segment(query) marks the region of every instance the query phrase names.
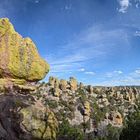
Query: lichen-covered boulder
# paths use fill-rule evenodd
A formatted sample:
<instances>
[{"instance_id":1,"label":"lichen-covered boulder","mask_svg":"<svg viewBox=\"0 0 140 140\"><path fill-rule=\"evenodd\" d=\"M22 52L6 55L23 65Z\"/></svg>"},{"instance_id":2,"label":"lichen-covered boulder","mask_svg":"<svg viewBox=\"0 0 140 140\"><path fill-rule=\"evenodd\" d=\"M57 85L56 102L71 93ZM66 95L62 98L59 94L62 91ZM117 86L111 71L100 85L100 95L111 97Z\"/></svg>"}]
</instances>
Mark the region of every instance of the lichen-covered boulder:
<instances>
[{"instance_id":1,"label":"lichen-covered boulder","mask_svg":"<svg viewBox=\"0 0 140 140\"><path fill-rule=\"evenodd\" d=\"M60 81L60 88L63 92L64 91L67 89L68 84L66 80L62 79Z\"/></svg>"},{"instance_id":2,"label":"lichen-covered boulder","mask_svg":"<svg viewBox=\"0 0 140 140\"><path fill-rule=\"evenodd\" d=\"M55 79L54 77L50 76L49 79L49 85L53 87L54 87Z\"/></svg>"},{"instance_id":3,"label":"lichen-covered boulder","mask_svg":"<svg viewBox=\"0 0 140 140\"><path fill-rule=\"evenodd\" d=\"M84 106L84 115L86 116L90 116L90 103L87 101L85 101Z\"/></svg>"},{"instance_id":4,"label":"lichen-covered boulder","mask_svg":"<svg viewBox=\"0 0 140 140\"><path fill-rule=\"evenodd\" d=\"M122 115L118 112L113 112L113 120L115 125L122 125L123 124L123 120Z\"/></svg>"},{"instance_id":5,"label":"lichen-covered boulder","mask_svg":"<svg viewBox=\"0 0 140 140\"><path fill-rule=\"evenodd\" d=\"M49 70L49 66L39 55L36 47L32 40L29 38L24 38L19 34L16 32L13 26L7 18L1 18L0 21L0 78L3 79L8 79L9 82L11 78L12 79L15 79L15 81L19 79L22 80L22 79L26 81L37 81L43 79L48 72Z\"/></svg>"},{"instance_id":6,"label":"lichen-covered boulder","mask_svg":"<svg viewBox=\"0 0 140 140\"><path fill-rule=\"evenodd\" d=\"M74 77L70 77L70 89L73 91L77 90L77 86L78 87L77 81Z\"/></svg>"},{"instance_id":7,"label":"lichen-covered boulder","mask_svg":"<svg viewBox=\"0 0 140 140\"><path fill-rule=\"evenodd\" d=\"M19 112L21 112L23 116L23 120L21 124L24 128L25 131L30 132L33 138L45 140L51 139L55 139L58 127L58 123L57 119L56 119L54 114L50 109L45 107L41 102L37 101L35 104L26 108L24 108Z\"/></svg>"},{"instance_id":8,"label":"lichen-covered boulder","mask_svg":"<svg viewBox=\"0 0 140 140\"><path fill-rule=\"evenodd\" d=\"M93 88L90 84L89 86L88 84L87 89L89 93L89 94L93 94Z\"/></svg>"},{"instance_id":9,"label":"lichen-covered boulder","mask_svg":"<svg viewBox=\"0 0 140 140\"><path fill-rule=\"evenodd\" d=\"M48 82L51 87L55 88L59 88L59 80L56 78L52 76L49 77L49 82Z\"/></svg>"},{"instance_id":10,"label":"lichen-covered boulder","mask_svg":"<svg viewBox=\"0 0 140 140\"><path fill-rule=\"evenodd\" d=\"M62 91L58 88L54 88L53 94L55 97L59 97L60 95L60 91Z\"/></svg>"},{"instance_id":11,"label":"lichen-covered boulder","mask_svg":"<svg viewBox=\"0 0 140 140\"><path fill-rule=\"evenodd\" d=\"M111 111L110 113L106 113L106 118L111 121L111 124L119 126L122 126L123 124L123 118L121 114L122 113L120 113L117 111Z\"/></svg>"},{"instance_id":12,"label":"lichen-covered boulder","mask_svg":"<svg viewBox=\"0 0 140 140\"><path fill-rule=\"evenodd\" d=\"M56 77L55 79L54 88L59 88L60 81L59 83L59 81Z\"/></svg>"}]
</instances>

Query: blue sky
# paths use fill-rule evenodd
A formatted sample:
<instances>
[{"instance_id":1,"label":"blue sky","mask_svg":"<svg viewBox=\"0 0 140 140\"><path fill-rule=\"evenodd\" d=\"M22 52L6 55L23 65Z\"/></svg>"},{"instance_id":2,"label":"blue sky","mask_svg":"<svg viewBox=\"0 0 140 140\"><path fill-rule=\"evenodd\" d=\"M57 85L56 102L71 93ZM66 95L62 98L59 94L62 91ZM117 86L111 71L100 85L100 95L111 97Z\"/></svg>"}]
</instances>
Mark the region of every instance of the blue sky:
<instances>
[{"instance_id":1,"label":"blue sky","mask_svg":"<svg viewBox=\"0 0 140 140\"><path fill-rule=\"evenodd\" d=\"M49 62L51 69L45 80L51 75L61 78L67 79L71 76L75 77L86 84L99 85L140 85L140 0L0 0L0 17L8 17L15 27L16 31L20 33L24 37L30 36L35 43L41 56Z\"/></svg>"}]
</instances>

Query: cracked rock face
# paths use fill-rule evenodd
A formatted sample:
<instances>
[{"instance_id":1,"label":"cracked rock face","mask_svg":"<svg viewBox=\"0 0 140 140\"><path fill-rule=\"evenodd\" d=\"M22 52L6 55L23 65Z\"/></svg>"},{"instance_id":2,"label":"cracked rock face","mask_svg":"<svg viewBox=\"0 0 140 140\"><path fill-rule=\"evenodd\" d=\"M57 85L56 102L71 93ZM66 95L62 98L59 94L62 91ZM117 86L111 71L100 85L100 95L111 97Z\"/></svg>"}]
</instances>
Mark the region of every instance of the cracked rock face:
<instances>
[{"instance_id":1,"label":"cracked rock face","mask_svg":"<svg viewBox=\"0 0 140 140\"><path fill-rule=\"evenodd\" d=\"M38 100L36 95L32 95L31 91L35 91L36 87L32 86L33 82L39 81L45 77L49 70L49 64L43 60L39 55L36 46L30 38L24 38L16 32L13 26L6 17L0 20L0 140L30 140L43 139L41 140L50 139L55 139L56 135L57 125L57 121L53 113L53 112Z\"/></svg>"},{"instance_id":2,"label":"cracked rock face","mask_svg":"<svg viewBox=\"0 0 140 140\"><path fill-rule=\"evenodd\" d=\"M48 63L39 56L36 46L30 38L24 38L19 34L16 32L13 26L7 18L1 18L0 21L0 78L3 79L8 79L9 82L11 79L15 81L19 79L22 80L22 79L26 81L38 81L44 78L46 74L47 74L49 70L49 66Z\"/></svg>"},{"instance_id":3,"label":"cracked rock face","mask_svg":"<svg viewBox=\"0 0 140 140\"><path fill-rule=\"evenodd\" d=\"M18 95L9 94L5 95L0 95L0 140L35 140L39 139L43 140L50 139L55 139L56 135L56 132L58 128L58 123L53 113L50 109L45 107L40 101L36 101L33 97L29 95L24 96L22 95Z\"/></svg>"},{"instance_id":4,"label":"cracked rock face","mask_svg":"<svg viewBox=\"0 0 140 140\"><path fill-rule=\"evenodd\" d=\"M56 132L58 127L58 123L53 113L53 112L50 111L49 108L44 107L44 106L41 102L37 101L34 105L22 109L21 112L23 115L23 120L21 124L25 127L24 129L29 132L30 132L30 134L36 138L44 140L47 139L55 139L56 135Z\"/></svg>"}]
</instances>

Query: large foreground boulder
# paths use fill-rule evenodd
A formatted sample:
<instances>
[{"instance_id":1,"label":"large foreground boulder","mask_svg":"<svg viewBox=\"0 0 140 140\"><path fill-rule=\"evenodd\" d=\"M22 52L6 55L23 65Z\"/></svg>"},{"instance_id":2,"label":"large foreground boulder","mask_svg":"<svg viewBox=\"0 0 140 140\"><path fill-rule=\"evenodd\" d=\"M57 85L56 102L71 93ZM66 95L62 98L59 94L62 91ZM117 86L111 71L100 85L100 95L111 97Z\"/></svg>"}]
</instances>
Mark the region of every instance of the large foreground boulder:
<instances>
[{"instance_id":1,"label":"large foreground boulder","mask_svg":"<svg viewBox=\"0 0 140 140\"><path fill-rule=\"evenodd\" d=\"M32 137L43 140L48 140L48 139L52 140L56 138L56 134L58 127L58 123L56 118L55 117L53 112L48 108L43 105L41 101L39 101L39 100L35 102L35 104L28 107L24 108L20 111L23 115L23 121L21 123L22 126L24 126L24 129L32 135Z\"/></svg>"},{"instance_id":2,"label":"large foreground boulder","mask_svg":"<svg viewBox=\"0 0 140 140\"><path fill-rule=\"evenodd\" d=\"M49 70L49 66L39 55L36 47L32 40L29 38L24 38L19 34L16 32L13 26L9 21L9 19L5 18L1 18L0 21L0 78L3 79L8 79L9 82L12 78L12 81L15 81L19 79L22 80L22 79L26 81L38 81L44 78L46 74L47 74Z\"/></svg>"},{"instance_id":3,"label":"large foreground boulder","mask_svg":"<svg viewBox=\"0 0 140 140\"><path fill-rule=\"evenodd\" d=\"M6 94L0 95L0 140L48 140L48 139L52 140L56 138L56 135L58 127L58 123L53 113L49 108L45 107L42 103L37 103L40 101L36 101L34 97L29 95L24 96L20 94L18 95L13 95L12 93L8 93Z\"/></svg>"}]
</instances>

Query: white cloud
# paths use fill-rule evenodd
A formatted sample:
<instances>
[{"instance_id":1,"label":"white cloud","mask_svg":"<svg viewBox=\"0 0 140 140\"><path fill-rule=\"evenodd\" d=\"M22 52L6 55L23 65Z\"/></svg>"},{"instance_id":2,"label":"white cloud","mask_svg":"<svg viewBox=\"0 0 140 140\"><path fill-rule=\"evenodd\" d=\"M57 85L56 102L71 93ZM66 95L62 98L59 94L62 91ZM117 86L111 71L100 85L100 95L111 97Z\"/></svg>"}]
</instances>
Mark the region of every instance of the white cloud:
<instances>
[{"instance_id":1,"label":"white cloud","mask_svg":"<svg viewBox=\"0 0 140 140\"><path fill-rule=\"evenodd\" d=\"M60 50L61 48L61 52L59 51L55 56L56 58L56 55L60 55L60 57L58 58L63 58L62 60L68 62L82 61L85 60L92 58L98 57L104 55L106 55L106 53L112 52L112 49L120 49L124 47L120 46L119 46L114 43L115 41L118 42L122 42L122 40L124 44L129 45L128 36L126 30L122 29L114 29L106 30L104 27L104 25L100 25L94 26L94 25L90 27L73 37L74 38L62 46L59 46ZM123 37L122 35L120 39L120 34L123 34ZM61 55L65 55L66 60L65 58ZM128 47L124 49L130 49ZM49 57L53 57L54 59L54 55ZM55 59L59 61L60 59ZM57 62L56 60L55 62Z\"/></svg>"},{"instance_id":2,"label":"white cloud","mask_svg":"<svg viewBox=\"0 0 140 140\"><path fill-rule=\"evenodd\" d=\"M72 6L73 5L65 5L64 9L67 10L71 10Z\"/></svg>"},{"instance_id":3,"label":"white cloud","mask_svg":"<svg viewBox=\"0 0 140 140\"><path fill-rule=\"evenodd\" d=\"M136 31L134 34L134 36L136 36L140 37L140 31Z\"/></svg>"},{"instance_id":4,"label":"white cloud","mask_svg":"<svg viewBox=\"0 0 140 140\"><path fill-rule=\"evenodd\" d=\"M124 73L123 72L119 70L115 70L117 71L114 71L114 73L120 74Z\"/></svg>"},{"instance_id":5,"label":"white cloud","mask_svg":"<svg viewBox=\"0 0 140 140\"><path fill-rule=\"evenodd\" d=\"M94 84L96 85L100 86L98 85L105 86L120 86L133 85L140 85L140 79L136 79L131 77L127 77L127 78L116 79L112 80L106 80L99 83Z\"/></svg>"},{"instance_id":6,"label":"white cloud","mask_svg":"<svg viewBox=\"0 0 140 140\"><path fill-rule=\"evenodd\" d=\"M78 71L83 72L85 71L85 68L82 68L78 69Z\"/></svg>"},{"instance_id":7,"label":"white cloud","mask_svg":"<svg viewBox=\"0 0 140 140\"><path fill-rule=\"evenodd\" d=\"M111 72L113 73L109 72L103 76L101 77L108 77L108 79L106 78L99 83L96 83L96 85L101 85L110 86L114 86L119 85L117 86L122 85L140 85L140 70L139 68L134 71L129 73L127 73L127 74L119 70L117 71Z\"/></svg>"},{"instance_id":8,"label":"white cloud","mask_svg":"<svg viewBox=\"0 0 140 140\"><path fill-rule=\"evenodd\" d=\"M90 75L95 75L95 72L92 72L88 71L84 73Z\"/></svg>"},{"instance_id":9,"label":"white cloud","mask_svg":"<svg viewBox=\"0 0 140 140\"><path fill-rule=\"evenodd\" d=\"M136 70L135 71L136 74L140 74L140 69L138 69Z\"/></svg>"},{"instance_id":10,"label":"white cloud","mask_svg":"<svg viewBox=\"0 0 140 140\"><path fill-rule=\"evenodd\" d=\"M116 70L112 72L108 72L104 75L107 75L105 76L109 78L116 77L120 76L123 72L120 70Z\"/></svg>"},{"instance_id":11,"label":"white cloud","mask_svg":"<svg viewBox=\"0 0 140 140\"><path fill-rule=\"evenodd\" d=\"M139 68L134 71L128 74L128 76L133 78L136 79L140 79L140 69Z\"/></svg>"},{"instance_id":12,"label":"white cloud","mask_svg":"<svg viewBox=\"0 0 140 140\"><path fill-rule=\"evenodd\" d=\"M120 7L121 8L117 8L119 12L124 13L126 13L128 9L130 6L134 6L135 8L139 8L140 6L140 0L118 0Z\"/></svg>"},{"instance_id":13,"label":"white cloud","mask_svg":"<svg viewBox=\"0 0 140 140\"><path fill-rule=\"evenodd\" d=\"M50 63L50 72L53 73L66 73L69 72L67 73L77 72L77 67L80 68L80 65L76 63L72 64L59 64L51 65Z\"/></svg>"},{"instance_id":14,"label":"white cloud","mask_svg":"<svg viewBox=\"0 0 140 140\"><path fill-rule=\"evenodd\" d=\"M122 13L126 13L128 8L131 4L130 5L130 0L119 0L120 8L117 10Z\"/></svg>"},{"instance_id":15,"label":"white cloud","mask_svg":"<svg viewBox=\"0 0 140 140\"><path fill-rule=\"evenodd\" d=\"M56 54L60 57L58 58L56 58L51 56L46 59L49 61L50 61L50 63L54 65L57 64L66 64L75 63L80 61L84 61L88 59L89 58L83 55L78 53L79 52L74 52L70 54L66 55L68 54L65 54L65 50L61 50L64 52L61 54ZM68 49L69 51L69 48ZM62 56L59 56L60 55Z\"/></svg>"},{"instance_id":16,"label":"white cloud","mask_svg":"<svg viewBox=\"0 0 140 140\"><path fill-rule=\"evenodd\" d=\"M135 0L135 4L136 8L139 8L140 6L140 0Z\"/></svg>"},{"instance_id":17,"label":"white cloud","mask_svg":"<svg viewBox=\"0 0 140 140\"><path fill-rule=\"evenodd\" d=\"M40 1L39 0L35 0L35 2L37 5Z\"/></svg>"},{"instance_id":18,"label":"white cloud","mask_svg":"<svg viewBox=\"0 0 140 140\"><path fill-rule=\"evenodd\" d=\"M94 60L98 60L99 61L102 59L106 59L109 55L114 53L117 51L123 52L124 51L126 52L129 48L130 47L128 39L128 35L126 31L122 29L118 29L106 30L104 27L104 25L100 25L96 26L93 26L83 31L79 34L73 37L75 38L71 40L62 46L58 46L60 51L56 51L53 55L53 53L48 56L47 59L47 60L52 67L56 65L61 65L65 64L67 65L71 65L71 66L76 63L80 64L74 67L74 71L80 69L81 67L85 67L90 60L93 62L92 66L99 65L101 65L101 63L94 63ZM121 44L122 45L117 45L117 44L113 42L120 42ZM124 34L123 35L120 39L120 34Z\"/></svg>"},{"instance_id":19,"label":"white cloud","mask_svg":"<svg viewBox=\"0 0 140 140\"><path fill-rule=\"evenodd\" d=\"M136 7L137 8L139 8L139 4L137 2Z\"/></svg>"},{"instance_id":20,"label":"white cloud","mask_svg":"<svg viewBox=\"0 0 140 140\"><path fill-rule=\"evenodd\" d=\"M123 85L140 85L140 79L130 76L124 76L126 77L122 77L119 81L118 79L118 83L122 84Z\"/></svg>"}]
</instances>

